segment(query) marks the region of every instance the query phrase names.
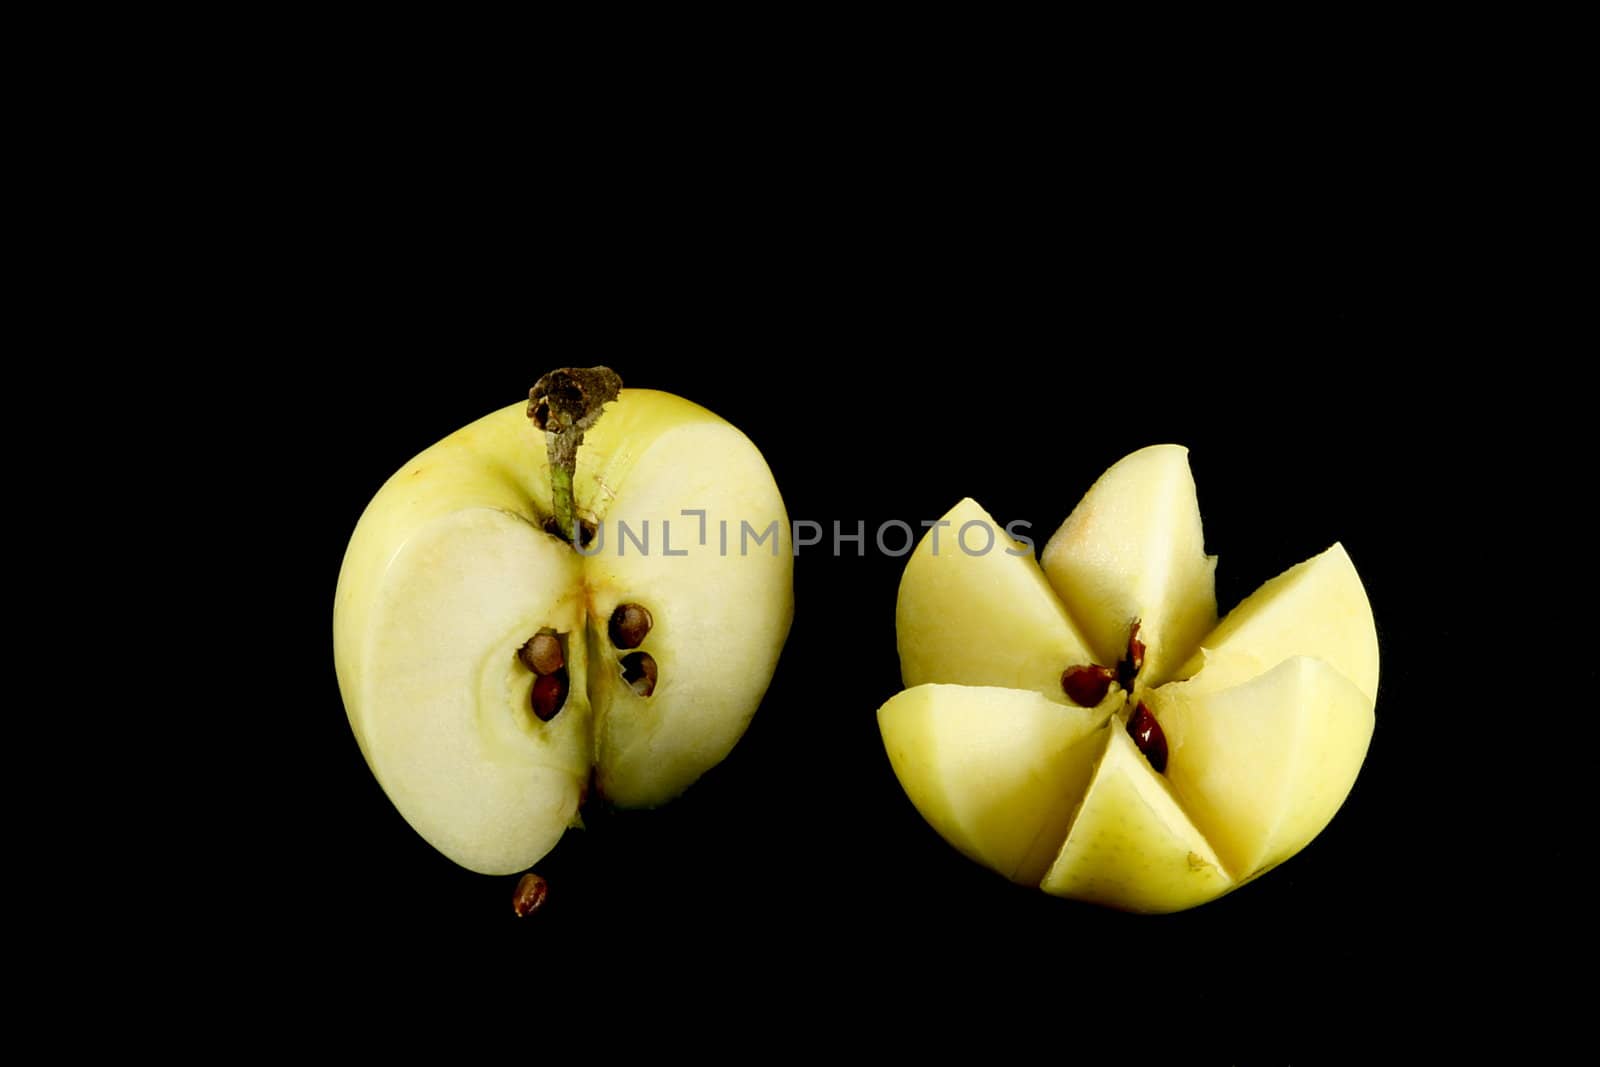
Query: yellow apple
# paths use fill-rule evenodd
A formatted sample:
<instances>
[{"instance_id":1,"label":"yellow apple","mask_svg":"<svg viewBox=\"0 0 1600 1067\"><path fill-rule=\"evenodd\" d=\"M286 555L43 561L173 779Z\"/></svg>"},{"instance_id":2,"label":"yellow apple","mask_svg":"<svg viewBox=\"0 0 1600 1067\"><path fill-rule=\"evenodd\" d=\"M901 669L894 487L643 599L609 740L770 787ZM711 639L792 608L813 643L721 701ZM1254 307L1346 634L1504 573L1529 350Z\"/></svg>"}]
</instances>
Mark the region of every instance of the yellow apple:
<instances>
[{"instance_id":1,"label":"yellow apple","mask_svg":"<svg viewBox=\"0 0 1600 1067\"><path fill-rule=\"evenodd\" d=\"M953 528L980 520L995 528L997 549L984 555L950 550L947 528L931 528L907 563L897 604L897 635L906 690L879 709L879 724L893 769L913 804L942 836L978 863L1050 893L1131 911L1170 913L1212 900L1291 857L1322 831L1347 797L1370 745L1378 677L1377 634L1364 588L1341 545L1273 579L1217 623L1213 579L1216 558L1205 555L1196 491L1184 448L1164 444L1133 453L1108 470L1051 538L1037 567L974 501L964 499L946 517ZM943 529L948 540L936 550L932 537Z\"/></svg>"},{"instance_id":2,"label":"yellow apple","mask_svg":"<svg viewBox=\"0 0 1600 1067\"><path fill-rule=\"evenodd\" d=\"M335 595L334 644L338 680L351 727L369 766L399 811L426 840L460 865L485 873L513 873L539 861L575 821L591 777L607 799L621 806L653 806L673 798L728 754L745 729L768 687L792 618L792 550L785 506L761 453L738 429L686 399L650 390L623 390L583 434L570 484L576 516L595 530L581 550L546 528L559 510L546 444L522 402L494 412L449 436L405 464L371 500L349 543Z\"/></svg>"}]
</instances>

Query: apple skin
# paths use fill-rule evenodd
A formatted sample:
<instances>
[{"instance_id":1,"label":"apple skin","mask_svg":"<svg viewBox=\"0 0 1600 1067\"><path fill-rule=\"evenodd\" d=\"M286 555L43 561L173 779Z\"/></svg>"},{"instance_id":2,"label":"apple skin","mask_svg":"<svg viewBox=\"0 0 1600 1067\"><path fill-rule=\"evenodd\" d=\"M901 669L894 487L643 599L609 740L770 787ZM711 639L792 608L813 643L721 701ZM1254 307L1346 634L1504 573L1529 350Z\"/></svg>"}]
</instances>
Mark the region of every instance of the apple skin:
<instances>
[{"instance_id":1,"label":"apple skin","mask_svg":"<svg viewBox=\"0 0 1600 1067\"><path fill-rule=\"evenodd\" d=\"M351 728L370 768L402 815L423 837L458 864L487 874L515 873L541 859L573 823L591 776L608 801L624 807L647 807L670 801L731 751L762 700L788 633L793 611L791 531L782 498L761 453L740 431L705 409L669 393L625 389L584 437L573 482L577 514L602 528L604 540L588 557L542 529L553 508L545 444L520 402L481 418L419 454L388 480L371 501L351 537L334 597L335 668ZM547 723L532 714L528 700L535 677L516 657L516 648L541 629L565 634L570 684L565 706ZM605 631L613 609L630 601L648 607L654 623L642 646L660 668L655 692L641 697L622 678L621 651L612 647ZM776 523L776 538L740 551L740 523L760 533ZM649 522L649 552L617 537L620 521L638 535ZM683 509L706 511L706 543L700 544L700 520ZM719 521L729 522L728 550L722 551Z\"/></svg>"}]
</instances>

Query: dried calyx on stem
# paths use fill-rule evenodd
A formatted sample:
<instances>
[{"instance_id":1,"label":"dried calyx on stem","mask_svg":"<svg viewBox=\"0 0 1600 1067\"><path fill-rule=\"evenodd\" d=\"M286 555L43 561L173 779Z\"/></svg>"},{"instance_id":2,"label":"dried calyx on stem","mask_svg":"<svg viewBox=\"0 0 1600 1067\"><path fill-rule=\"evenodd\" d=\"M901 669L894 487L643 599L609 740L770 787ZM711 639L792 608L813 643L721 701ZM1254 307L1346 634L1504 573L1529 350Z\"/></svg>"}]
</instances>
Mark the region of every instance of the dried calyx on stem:
<instances>
[{"instance_id":1,"label":"dried calyx on stem","mask_svg":"<svg viewBox=\"0 0 1600 1067\"><path fill-rule=\"evenodd\" d=\"M552 371L542 376L530 391L527 413L536 428L545 434L551 479L554 517L561 535L570 543L577 543L578 528L573 492L573 481L578 450L585 432L599 420L605 404L616 399L622 386L621 378L607 366L589 368L565 368Z\"/></svg>"}]
</instances>

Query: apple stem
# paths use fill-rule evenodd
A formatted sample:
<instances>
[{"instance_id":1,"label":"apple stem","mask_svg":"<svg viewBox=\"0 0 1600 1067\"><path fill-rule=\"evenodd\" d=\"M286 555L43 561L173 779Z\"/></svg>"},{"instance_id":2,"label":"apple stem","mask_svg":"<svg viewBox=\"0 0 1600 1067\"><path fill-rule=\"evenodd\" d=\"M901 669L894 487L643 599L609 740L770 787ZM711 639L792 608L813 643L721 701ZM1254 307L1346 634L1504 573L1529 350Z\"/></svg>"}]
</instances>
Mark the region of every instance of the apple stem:
<instances>
[{"instance_id":1,"label":"apple stem","mask_svg":"<svg viewBox=\"0 0 1600 1067\"><path fill-rule=\"evenodd\" d=\"M616 399L622 385L621 378L608 367L598 366L591 368L565 368L552 371L542 376L530 391L527 413L536 428L545 434L551 481L554 516L562 534L570 543L577 544L578 533L573 484L578 450L585 432L599 420L605 404Z\"/></svg>"}]
</instances>

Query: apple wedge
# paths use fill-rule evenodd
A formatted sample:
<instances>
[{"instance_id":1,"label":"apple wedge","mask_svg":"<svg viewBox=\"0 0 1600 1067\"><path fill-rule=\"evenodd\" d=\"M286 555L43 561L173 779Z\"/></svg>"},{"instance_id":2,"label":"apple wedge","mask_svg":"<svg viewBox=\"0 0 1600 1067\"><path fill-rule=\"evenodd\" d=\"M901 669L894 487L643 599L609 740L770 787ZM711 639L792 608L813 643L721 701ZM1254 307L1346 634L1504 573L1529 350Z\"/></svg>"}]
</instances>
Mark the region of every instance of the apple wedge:
<instances>
[{"instance_id":1,"label":"apple wedge","mask_svg":"<svg viewBox=\"0 0 1600 1067\"><path fill-rule=\"evenodd\" d=\"M921 540L909 558L900 584L896 612L896 631L903 683L909 688L926 683L997 686L1031 690L1057 702L1064 701L1060 678L1065 666L1092 661L1088 645L1045 578L1031 551L1021 546L973 499L960 500Z\"/></svg>"},{"instance_id":2,"label":"apple wedge","mask_svg":"<svg viewBox=\"0 0 1600 1067\"><path fill-rule=\"evenodd\" d=\"M1193 681L1191 692L1225 689L1267 671L1292 656L1313 656L1339 671L1375 704L1379 670L1379 648L1371 608L1365 589L1344 547L1339 543L1265 583L1229 613L1176 674Z\"/></svg>"},{"instance_id":3,"label":"apple wedge","mask_svg":"<svg viewBox=\"0 0 1600 1067\"><path fill-rule=\"evenodd\" d=\"M1156 773L1124 729L1107 730L1105 749L1057 857L1044 877L1041 887L1048 893L1135 912L1162 913L1186 909L1218 897L1234 885L1217 854L1174 797L1168 783Z\"/></svg>"},{"instance_id":4,"label":"apple wedge","mask_svg":"<svg viewBox=\"0 0 1600 1067\"><path fill-rule=\"evenodd\" d=\"M654 807L672 799L728 754L747 728L772 678L793 615L791 529L781 496L763 457L740 431L719 419L681 422L658 430L653 440L631 429L626 416L606 434L610 410L595 431L595 458L610 467L596 481L591 507L611 538L624 529L651 532L649 553L636 551L633 543L607 544L581 560L595 660L588 679L589 698L594 704L597 784L607 800L624 807ZM659 672L653 692L642 696L626 681L632 649L618 648L604 632L618 606L635 601L647 607L653 620L642 650L650 654ZM709 519L702 538L699 517L683 515L686 508L705 512ZM617 462L614 442L635 445ZM583 456L580 452L578 490L583 504ZM720 523L729 522L726 550ZM703 411L674 396L675 403Z\"/></svg>"},{"instance_id":5,"label":"apple wedge","mask_svg":"<svg viewBox=\"0 0 1600 1067\"><path fill-rule=\"evenodd\" d=\"M1375 723L1370 700L1338 671L1320 660L1297 656L1234 688L1214 692L1177 682L1150 694L1149 706L1164 731L1169 753L1166 776L1186 810L1231 871L1242 878L1266 870L1299 851L1326 827L1347 797L1366 754Z\"/></svg>"},{"instance_id":6,"label":"apple wedge","mask_svg":"<svg viewBox=\"0 0 1600 1067\"><path fill-rule=\"evenodd\" d=\"M1139 623L1138 638L1144 648L1139 690L1164 683L1195 648L1201 637L1217 623L1214 581L1216 559L1205 554L1196 491L1185 447L1159 444L1139 450L1116 463L1101 476L1045 545L1040 561L1043 572L1088 638L1100 664L1114 663L1126 656L1132 624Z\"/></svg>"},{"instance_id":7,"label":"apple wedge","mask_svg":"<svg viewBox=\"0 0 1600 1067\"><path fill-rule=\"evenodd\" d=\"M945 840L976 861L1022 884L1036 886L1055 856L1075 804L1103 747L1110 710L1101 712L1062 705L1023 690L929 684L905 690L880 707L877 718L892 766L913 805Z\"/></svg>"},{"instance_id":8,"label":"apple wedge","mask_svg":"<svg viewBox=\"0 0 1600 1067\"><path fill-rule=\"evenodd\" d=\"M542 626L571 634L581 627L583 608L576 554L516 516L480 507L447 514L426 525L400 547L372 604L372 620L363 649L364 683L352 702L352 723L371 768L397 808L423 837L457 862L474 870L508 873L550 850L576 815L591 763L590 713L581 687L570 693L563 712L547 724L520 710L528 707L534 676L517 661L516 650ZM583 664L569 659L569 669L582 674ZM581 657L582 641L568 642Z\"/></svg>"}]
</instances>

